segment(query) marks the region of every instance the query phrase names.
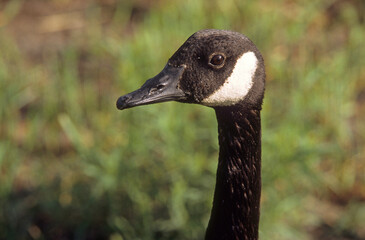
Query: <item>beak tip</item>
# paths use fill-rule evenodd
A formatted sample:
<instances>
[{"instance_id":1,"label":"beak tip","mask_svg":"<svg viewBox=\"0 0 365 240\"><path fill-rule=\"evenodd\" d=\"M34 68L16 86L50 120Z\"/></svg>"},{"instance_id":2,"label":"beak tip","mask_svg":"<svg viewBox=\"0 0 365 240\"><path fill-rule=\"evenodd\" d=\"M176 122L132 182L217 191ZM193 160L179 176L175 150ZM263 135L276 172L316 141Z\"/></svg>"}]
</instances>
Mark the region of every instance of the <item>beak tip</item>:
<instances>
[{"instance_id":1,"label":"beak tip","mask_svg":"<svg viewBox=\"0 0 365 240\"><path fill-rule=\"evenodd\" d=\"M122 110L126 108L127 108L127 100L130 99L126 96L122 96L120 97L119 97L116 103L116 107L120 110Z\"/></svg>"}]
</instances>

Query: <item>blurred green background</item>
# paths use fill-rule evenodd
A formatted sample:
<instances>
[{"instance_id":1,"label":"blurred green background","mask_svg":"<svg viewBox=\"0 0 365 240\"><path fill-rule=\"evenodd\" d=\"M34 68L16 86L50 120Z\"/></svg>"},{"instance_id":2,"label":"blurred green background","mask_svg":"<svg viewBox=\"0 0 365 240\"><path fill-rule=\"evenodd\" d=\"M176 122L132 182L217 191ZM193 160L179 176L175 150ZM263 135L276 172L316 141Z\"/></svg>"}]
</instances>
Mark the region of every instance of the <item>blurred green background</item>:
<instances>
[{"instance_id":1,"label":"blurred green background","mask_svg":"<svg viewBox=\"0 0 365 240\"><path fill-rule=\"evenodd\" d=\"M364 0L280 0L276 1L200 0L129 0L7 0L0 3L0 239L203 239L209 217L213 194L218 153L217 126L213 110L201 106L175 103L169 103L140 107L121 112L116 109L115 102L119 96L135 89L162 69L168 59L192 33L205 28L228 29L244 33L254 41L264 56L267 73L267 87L263 110L263 182L260 239L365 239L365 6Z\"/></svg>"}]
</instances>

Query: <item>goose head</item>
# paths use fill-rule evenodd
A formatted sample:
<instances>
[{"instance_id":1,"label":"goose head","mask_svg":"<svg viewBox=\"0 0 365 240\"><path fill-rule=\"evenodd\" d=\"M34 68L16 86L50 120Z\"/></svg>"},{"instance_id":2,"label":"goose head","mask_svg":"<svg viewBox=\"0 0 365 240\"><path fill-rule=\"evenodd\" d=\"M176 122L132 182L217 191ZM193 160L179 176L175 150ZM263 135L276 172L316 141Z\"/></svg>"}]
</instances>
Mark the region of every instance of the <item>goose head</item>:
<instances>
[{"instance_id":1,"label":"goose head","mask_svg":"<svg viewBox=\"0 0 365 240\"><path fill-rule=\"evenodd\" d=\"M264 90L265 73L263 59L260 53L254 44L245 36L236 32L221 30L202 30L195 33L190 37L186 41L171 57L162 71L154 77L146 81L139 89L135 91L120 97L117 102L117 108L121 110L141 105L170 101L175 101L187 103L194 103L216 108L237 105L243 105L251 107L249 108L261 109Z\"/></svg>"}]
</instances>

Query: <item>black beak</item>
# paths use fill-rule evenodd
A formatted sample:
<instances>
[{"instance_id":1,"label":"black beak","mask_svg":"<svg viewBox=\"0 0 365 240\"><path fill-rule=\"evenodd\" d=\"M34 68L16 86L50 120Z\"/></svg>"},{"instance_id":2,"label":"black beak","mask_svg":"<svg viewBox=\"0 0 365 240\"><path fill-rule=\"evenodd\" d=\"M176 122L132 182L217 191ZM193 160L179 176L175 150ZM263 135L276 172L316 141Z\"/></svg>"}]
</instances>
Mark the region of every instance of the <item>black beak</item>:
<instances>
[{"instance_id":1,"label":"black beak","mask_svg":"<svg viewBox=\"0 0 365 240\"><path fill-rule=\"evenodd\" d=\"M186 95L178 86L179 81L185 69L184 66L175 67L167 64L163 70L159 74L152 78L148 80L137 90L123 96L119 97L116 104L118 109L120 110L142 105L170 101L177 101L186 99Z\"/></svg>"}]
</instances>

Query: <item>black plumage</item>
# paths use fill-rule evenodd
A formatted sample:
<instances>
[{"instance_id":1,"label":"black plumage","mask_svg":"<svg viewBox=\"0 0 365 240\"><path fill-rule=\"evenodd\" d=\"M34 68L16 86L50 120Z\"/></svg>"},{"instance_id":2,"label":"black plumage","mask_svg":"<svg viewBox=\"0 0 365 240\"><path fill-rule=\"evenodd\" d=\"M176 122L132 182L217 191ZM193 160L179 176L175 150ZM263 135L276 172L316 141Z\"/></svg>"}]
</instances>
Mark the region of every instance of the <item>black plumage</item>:
<instances>
[{"instance_id":1,"label":"black plumage","mask_svg":"<svg viewBox=\"0 0 365 240\"><path fill-rule=\"evenodd\" d=\"M256 47L247 37L239 33L221 30L203 30L194 34L174 53L161 73L150 79L139 89L118 99L117 108L122 109L142 105L174 100L180 102L200 104L213 107L215 110L218 123L219 144L220 148L215 191L211 216L206 233L205 239L210 240L215 239L220 240L245 239L249 240L258 239L258 231L260 211L261 176L261 134L260 113L264 95L265 71L263 59ZM255 62L252 76L241 71L237 72L244 74L242 81L247 81L248 90L246 94L242 94L242 98L231 100L229 94L219 96L214 104L207 103L206 99L226 86L227 81L240 66L245 70L245 62L238 64L239 59L247 53L253 53L252 58ZM249 75L253 79L247 79Z\"/></svg>"}]
</instances>

